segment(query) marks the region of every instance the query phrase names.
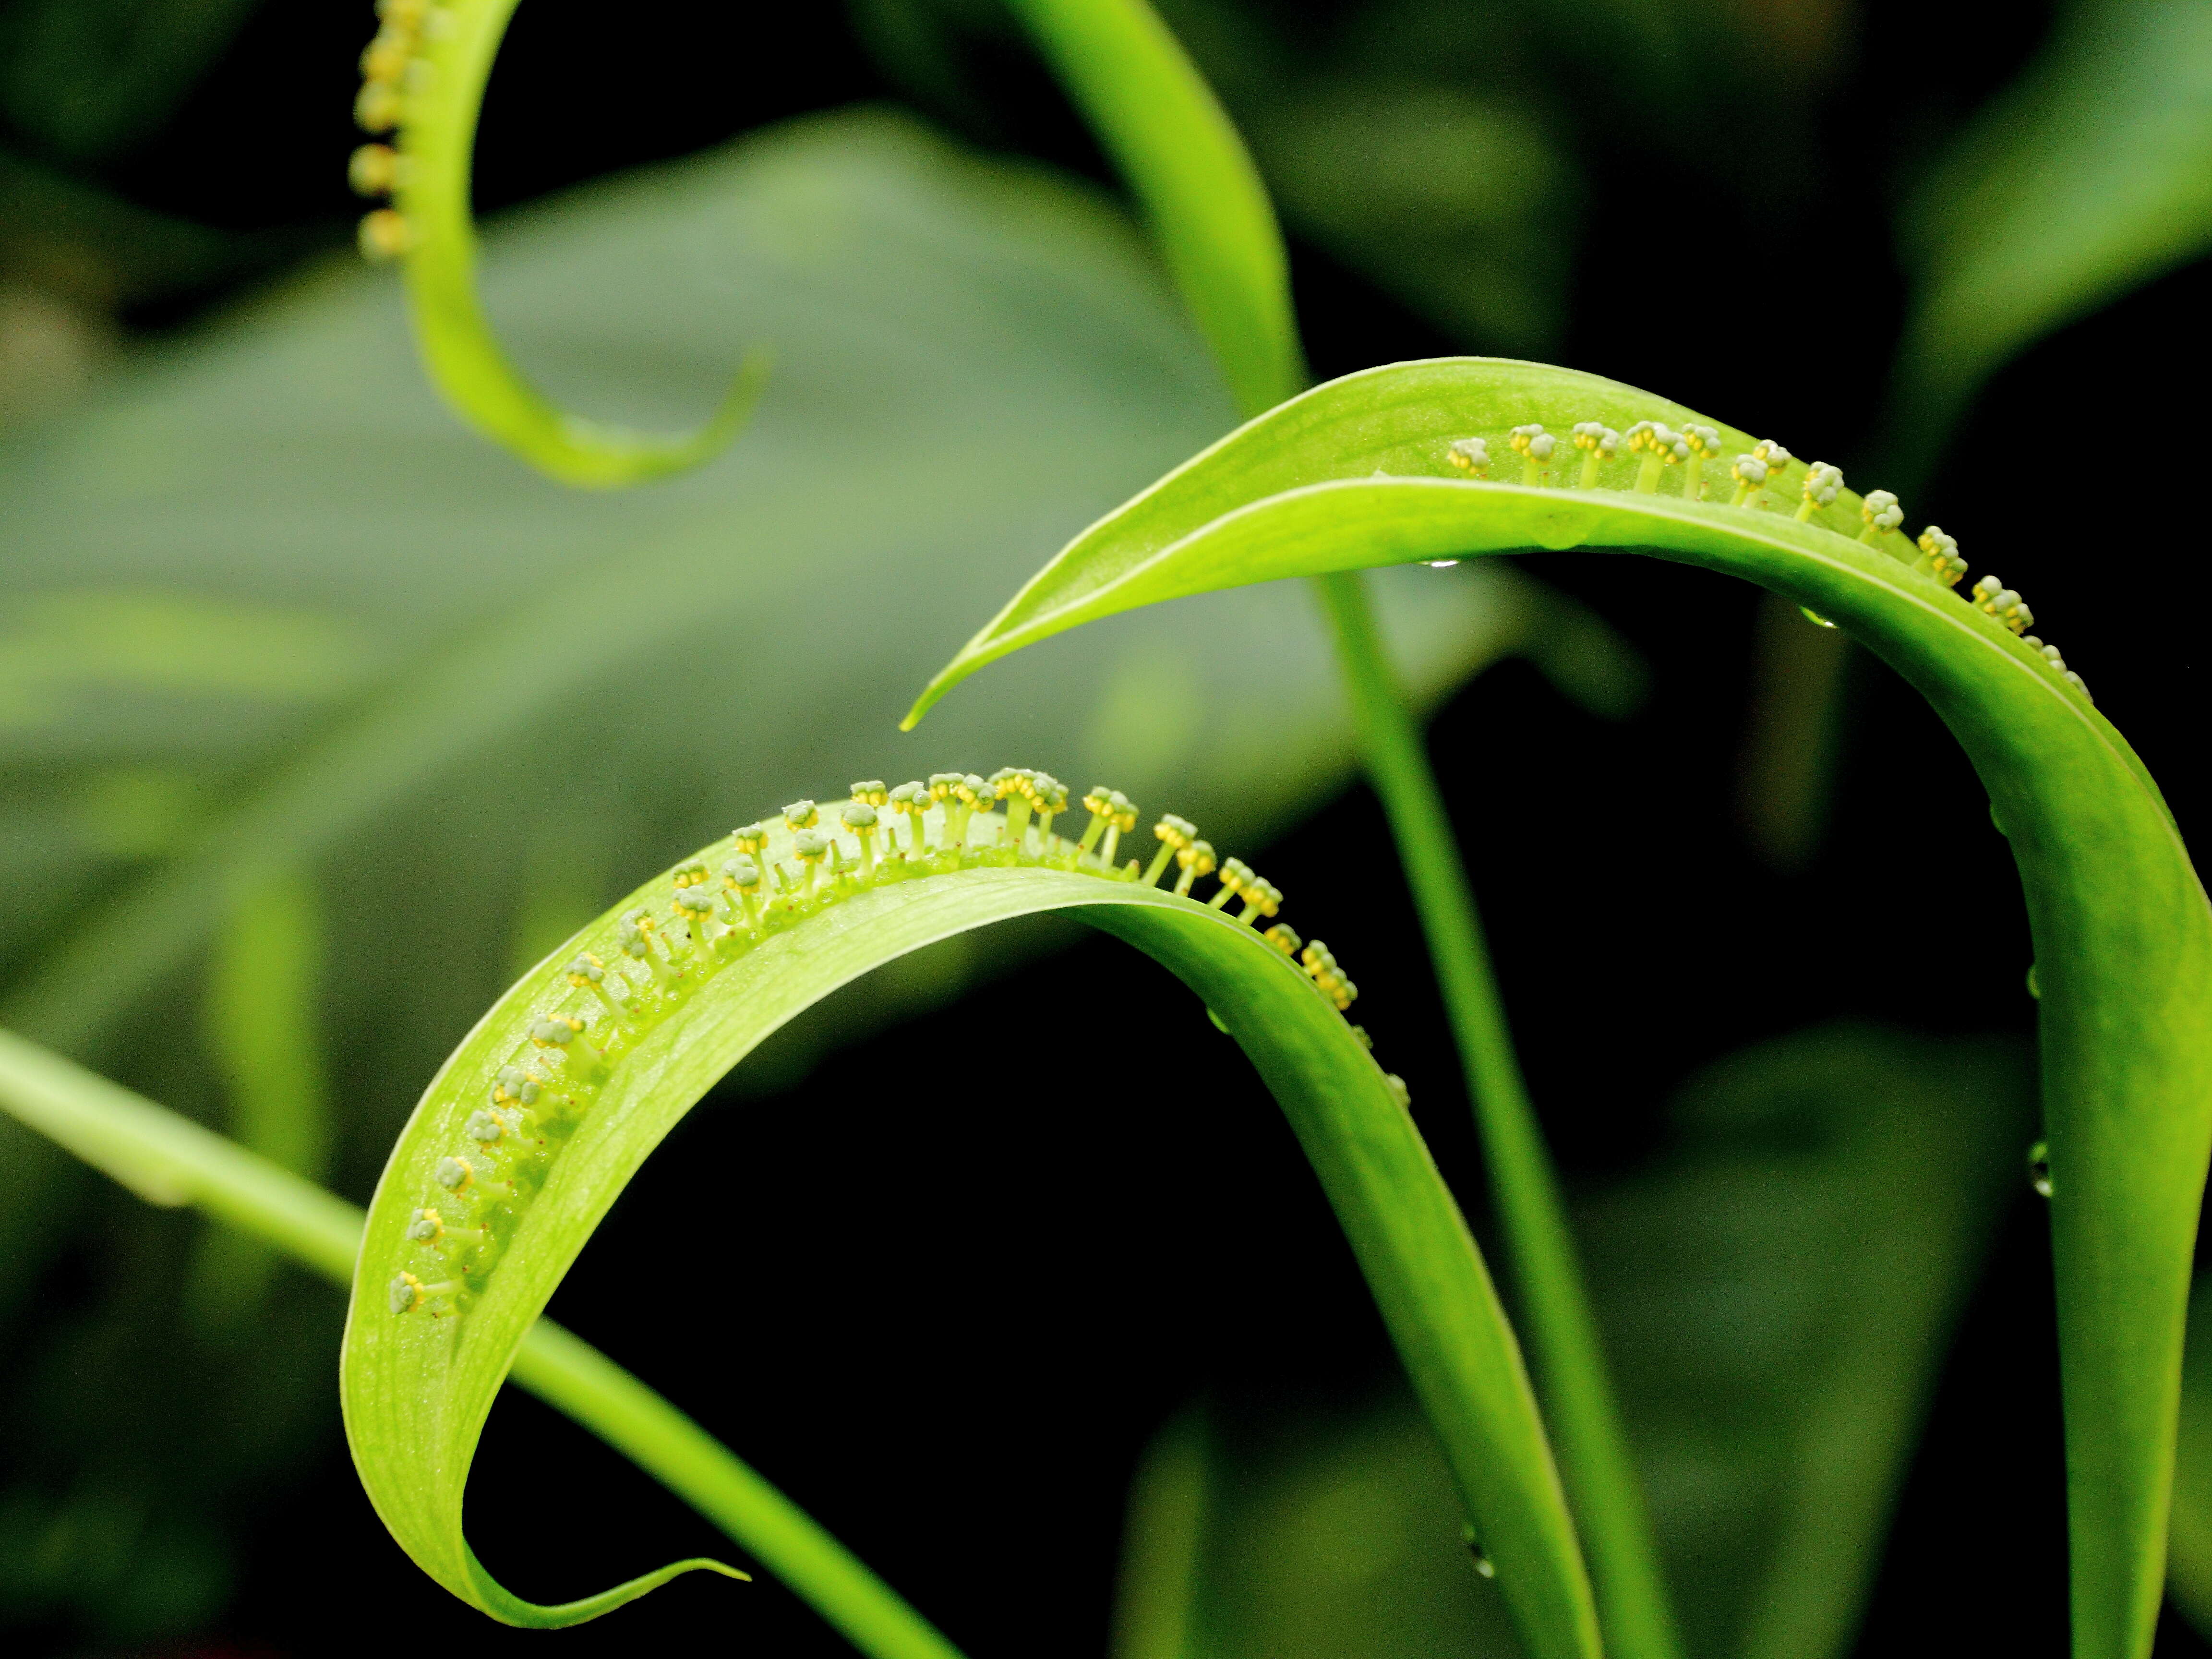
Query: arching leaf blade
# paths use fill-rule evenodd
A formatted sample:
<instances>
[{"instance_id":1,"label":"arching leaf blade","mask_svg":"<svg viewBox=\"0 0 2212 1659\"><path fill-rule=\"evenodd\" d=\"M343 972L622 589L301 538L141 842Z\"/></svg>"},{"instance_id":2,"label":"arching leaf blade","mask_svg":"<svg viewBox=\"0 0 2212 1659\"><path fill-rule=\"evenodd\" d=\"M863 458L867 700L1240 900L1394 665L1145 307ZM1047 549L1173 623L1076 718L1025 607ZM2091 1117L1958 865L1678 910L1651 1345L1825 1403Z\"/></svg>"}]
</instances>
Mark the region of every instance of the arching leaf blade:
<instances>
[{"instance_id":1,"label":"arching leaf blade","mask_svg":"<svg viewBox=\"0 0 2212 1659\"><path fill-rule=\"evenodd\" d=\"M543 1319L530 1329L515 1355L511 1378L619 1449L750 1551L872 1659L960 1659L959 1651L805 1512L660 1395L564 1328ZM271 1161L64 1058L0 1029L0 1109L155 1204L192 1206L342 1286L352 1282L364 1218L362 1210Z\"/></svg>"},{"instance_id":2,"label":"arching leaf blade","mask_svg":"<svg viewBox=\"0 0 2212 1659\"><path fill-rule=\"evenodd\" d=\"M483 1583L461 1529L462 1490L489 1406L518 1344L629 1177L695 1101L777 1026L873 967L955 933L1017 916L1061 909L1157 956L1206 1000L1259 1066L1310 1152L1439 1432L1534 1654L1593 1659L1599 1649L1589 1589L1518 1348L1466 1225L1386 1079L1338 1011L1284 955L1224 913L1142 884L1032 865L975 868L879 883L765 936L705 979L680 1006L624 1049L482 1274L470 1274L463 1313L434 1318L422 1306L394 1316L386 1296L394 1273L422 1257L405 1231L462 1132L532 1015L574 999L561 967L581 950L614 960L617 918L661 887L651 883L562 947L501 1000L441 1071L400 1139L371 1206L340 1374L349 1435L371 1499L404 1548L451 1590L496 1617L535 1623L551 1616Z\"/></svg>"},{"instance_id":3,"label":"arching leaf blade","mask_svg":"<svg viewBox=\"0 0 2212 1659\"><path fill-rule=\"evenodd\" d=\"M927 689L910 719L984 663L1093 617L1241 582L1486 552L1580 547L1644 552L1749 579L1829 618L1921 690L1966 749L2008 832L2023 882L2036 949L2045 1120L2058 1193L2051 1206L2067 1426L2076 1659L2137 1659L2148 1650L2160 1591L2188 1271L2212 1127L2212 909L2156 787L2122 736L2033 649L1910 562L1910 544L1858 541L1858 499L1846 494L1803 523L1782 513L1608 486L1588 489L1453 478L1447 448L1459 435L1488 434L1505 471L1504 431L1534 420L1560 433L1578 421L1685 422L1698 417L1662 399L1591 376L1493 360L1445 360L1374 370L1325 386L1240 429L1086 532L1032 580ZM1723 453L1749 447L1747 434L1716 426ZM1777 494L1790 501L1802 471L1793 465ZM1600 483L1626 483L1621 462Z\"/></svg>"},{"instance_id":4,"label":"arching leaf blade","mask_svg":"<svg viewBox=\"0 0 2212 1659\"><path fill-rule=\"evenodd\" d=\"M459 0L441 9L414 44L416 57L404 83L393 209L405 222L404 275L417 341L431 378L456 411L479 431L555 479L582 488L618 488L679 472L714 457L744 428L764 386L769 362L764 351L748 352L716 410L696 430L682 434L641 433L565 411L538 388L502 349L478 293L476 230L470 200L475 138L487 82L518 0Z\"/></svg>"}]
</instances>

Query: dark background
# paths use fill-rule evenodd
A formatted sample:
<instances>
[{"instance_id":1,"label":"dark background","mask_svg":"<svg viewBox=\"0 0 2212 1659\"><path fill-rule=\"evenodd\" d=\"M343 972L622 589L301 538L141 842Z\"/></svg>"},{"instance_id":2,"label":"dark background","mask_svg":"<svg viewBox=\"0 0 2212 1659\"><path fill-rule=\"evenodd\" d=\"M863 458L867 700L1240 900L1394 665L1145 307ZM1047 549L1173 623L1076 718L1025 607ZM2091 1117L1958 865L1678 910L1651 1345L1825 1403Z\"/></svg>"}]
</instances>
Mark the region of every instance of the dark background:
<instances>
[{"instance_id":1,"label":"dark background","mask_svg":"<svg viewBox=\"0 0 2212 1659\"><path fill-rule=\"evenodd\" d=\"M775 1479L975 1655L1102 1651L1129 1470L1158 1425L1196 1393L1235 1410L1361 1399L1389 1369L1387 1347L1327 1210L1262 1089L1193 1001L1147 963L1106 942L834 1057L807 1086L805 1109L697 1113L639 1179L555 1303L554 1314L628 1363ZM1842 1015L1924 1031L2033 1033L2028 945L2012 867L1970 769L1922 703L1875 664L1854 664L1832 817L1810 861L1785 873L1755 854L1737 814L1759 596L1703 574L1630 558L1547 554L1528 566L1595 608L1649 655L1654 696L1630 723L1595 723L1518 664L1489 673L1452 702L1432 731L1535 1099L1571 1182L1627 1170L1654 1144L1658 1103L1693 1067L1747 1042ZM1844 13L1820 76L1771 103L1694 86L1665 120L1555 60L1532 70L1571 137L1583 192L1558 361L1662 391L1875 481L1883 382L1906 298L1885 226L1902 178L2043 40L2050 10L1875 2ZM2194 833L2203 820L2195 455L2143 441L2080 481L2051 485L2019 460L2023 429L2106 418L2196 421L2160 368L2199 349L2212 278L2198 268L2165 278L2030 350L1982 395L1917 503L2025 592ZM888 58L870 16L824 8L604 7L536 0L520 9L487 104L477 194L485 210L854 100L907 99L974 142L1108 178L1080 126L1011 32L980 15L956 27L956 96ZM1886 1556L1860 1651L2064 1653L2063 1488L2047 1251L2025 1182L1950 1359ZM89 159L14 134L17 153L170 218L228 233L219 249L141 272L105 297L127 331L173 330L351 231L343 173L366 6L264 5L173 111L135 142ZM336 1442L260 1516L221 1645L274 1654L545 1643L477 1620L410 1566L381 1533ZM526 1596L567 1590L716 1544L696 1517L562 1419L510 1391L495 1413L470 1499L490 1565ZM1482 1231L1480 1170L1451 1050L1373 800L1356 790L1269 854L1269 873L1290 892L1335 888L1329 941L1363 986L1362 1015ZM696 1577L561 1642L565 1651L842 1650L787 1593ZM1298 244L1296 289L1315 375L1488 344L1444 331L1322 251ZM934 1079L1042 1051L1054 1084L955 1095ZM355 1553L383 1561L376 1597L331 1621L328 1564ZM1781 155L1759 191L1699 192L1686 230L1683 179ZM1322 32L1346 7L1268 7L1285 38ZM895 1073L918 1085L896 1111L856 1103ZM2202 1650L2171 1618L2160 1654ZM1065 1056L1111 1055L1107 1080Z\"/></svg>"}]
</instances>

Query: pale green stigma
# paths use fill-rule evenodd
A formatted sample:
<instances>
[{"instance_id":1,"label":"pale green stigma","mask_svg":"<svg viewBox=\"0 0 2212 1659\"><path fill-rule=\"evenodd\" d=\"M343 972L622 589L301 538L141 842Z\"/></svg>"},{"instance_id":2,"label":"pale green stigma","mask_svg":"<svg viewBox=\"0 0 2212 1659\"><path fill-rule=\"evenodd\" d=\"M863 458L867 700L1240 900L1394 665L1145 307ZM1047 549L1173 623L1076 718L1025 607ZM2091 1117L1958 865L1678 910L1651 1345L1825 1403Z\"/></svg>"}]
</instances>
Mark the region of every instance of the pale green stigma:
<instances>
[{"instance_id":1,"label":"pale green stigma","mask_svg":"<svg viewBox=\"0 0 2212 1659\"><path fill-rule=\"evenodd\" d=\"M1802 483L1801 505L1794 516L1800 521L1809 521L1815 509L1832 504L1844 487L1844 479L1840 470L1828 464L1813 462Z\"/></svg>"}]
</instances>

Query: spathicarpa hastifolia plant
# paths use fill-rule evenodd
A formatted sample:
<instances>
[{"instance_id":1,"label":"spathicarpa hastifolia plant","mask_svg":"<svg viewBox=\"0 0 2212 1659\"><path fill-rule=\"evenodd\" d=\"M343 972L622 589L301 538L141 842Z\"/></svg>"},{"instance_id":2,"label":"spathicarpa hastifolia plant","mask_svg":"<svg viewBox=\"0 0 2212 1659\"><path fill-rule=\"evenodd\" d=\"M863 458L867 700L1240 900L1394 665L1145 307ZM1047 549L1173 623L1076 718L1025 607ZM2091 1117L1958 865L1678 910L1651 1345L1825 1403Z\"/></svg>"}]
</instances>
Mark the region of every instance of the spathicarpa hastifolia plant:
<instances>
[{"instance_id":1,"label":"spathicarpa hastifolia plant","mask_svg":"<svg viewBox=\"0 0 2212 1659\"><path fill-rule=\"evenodd\" d=\"M850 974L948 931L1036 908L1069 908L1158 955L1203 994L1281 1098L1340 1212L1438 1434L1523 1645L1534 1655L1668 1659L1680 1650L1552 1176L1515 1066L1463 872L1357 576L1367 566L1571 547L1650 552L1747 577L1869 647L1926 694L1979 770L2019 862L2034 933L2069 1458L2075 1651L2084 1659L2140 1659L2156 1614L2188 1255L2212 1127L2212 939L2203 894L2154 784L2014 591L1986 574L1967 591L1959 543L1932 525L1908 542L1893 495L1852 495L1838 471L1616 383L1533 365L1462 359L1374 370L1304 393L1279 237L1249 158L1173 40L1139 0L1016 0L1020 15L1132 183L1188 305L1254 421L1080 536L969 644L908 717L988 661L1080 623L1162 599L1293 574L1316 578L1376 788L1394 827L1465 1063L1561 1471L1479 1260L1386 1079L1283 954L1188 896L1042 862L978 863L900 881L856 823L850 870L830 827L792 825L738 855L759 890L680 874L672 915L611 915L504 1000L447 1068L387 1176L369 1240L380 1261L408 1244L458 1258L434 1278L404 1266L357 1293L345 1362L357 1458L392 1528L443 1583L504 1617L563 1623L633 1595L642 1583L562 1610L518 1604L479 1569L459 1536L459 1486L505 1353L651 1142L757 1036ZM363 124L401 136L357 157L356 182L395 198L362 225L370 252L403 255L433 374L475 422L558 477L621 483L699 459L704 440L638 441L574 422L533 393L500 355L474 299L465 175L477 99L510 4L386 3L386 30L364 62ZM740 932L759 935L647 1031L644 1016ZM378 1369L441 1342L452 1363L428 1395ZM556 1099L517 1044L562 1055ZM467 1194L514 1218L448 1219ZM1177 878L1202 879L1194 831ZM458 1074L483 1098L438 1093ZM393 1408L430 1398L434 1421ZM775 980L781 953L806 970Z\"/></svg>"},{"instance_id":2,"label":"spathicarpa hastifolia plant","mask_svg":"<svg viewBox=\"0 0 2212 1659\"><path fill-rule=\"evenodd\" d=\"M362 52L355 119L369 138L351 155L348 177L357 194L383 202L360 220L358 240L362 254L375 261L402 260L418 343L431 377L461 416L556 478L582 487L616 487L685 470L717 453L744 426L765 380L766 353L749 352L715 412L693 432L674 435L637 432L563 410L544 394L501 349L476 289L477 244L470 195L472 152L485 85L517 0L377 0L378 31Z\"/></svg>"},{"instance_id":3,"label":"spathicarpa hastifolia plant","mask_svg":"<svg viewBox=\"0 0 2212 1659\"><path fill-rule=\"evenodd\" d=\"M1635 494L1660 495L1669 469L1679 469L1680 487L1662 490L1688 501L1704 501L1717 483L1706 472L1706 462L1726 462L1725 478L1718 483L1731 508L1789 512L1793 520L1850 533L1852 514L1840 468L1820 461L1801 462L1777 440L1761 440L1730 457L1717 428L1689 422L1678 432L1659 420L1636 421L1624 434L1595 420L1577 422L1567 435L1580 465L1540 422L1513 427L1505 434L1505 445L1521 460L1516 480L1526 488L1565 484L1583 490L1626 488ZM1904 510L1895 494L1878 488L1857 501L1856 538L1954 590L1970 569L1955 538L1931 523L1912 539L1903 534ZM2087 686L2056 647L2029 633L2035 617L2022 598L1994 574L1985 574L1971 587L1969 601L2013 633L2087 698ZM1491 477L1491 434L1455 438L1444 448L1443 459L1456 471L1475 479ZM1833 624L1810 611L1808 618L1823 628Z\"/></svg>"},{"instance_id":4,"label":"spathicarpa hastifolia plant","mask_svg":"<svg viewBox=\"0 0 2212 1659\"><path fill-rule=\"evenodd\" d=\"M1174 597L1291 575L1535 549L1636 551L1736 574L1791 599L1893 666L1928 698L1972 760L2018 864L2033 938L2045 1127L2036 1175L2049 1191L2066 1416L2075 1647L2085 1659L2142 1659L2160 1607L2184 1309L2212 1121L2212 910L2155 783L2057 651L2037 638L2026 602L1992 575L1967 586L1960 542L1933 526L1909 539L1900 504L1887 491L1854 495L1838 472L1629 386L1539 364L1449 358L1370 370L1318 387L1234 433L1081 534L987 625L925 693L908 723L975 668L1079 623Z\"/></svg>"},{"instance_id":5,"label":"spathicarpa hastifolia plant","mask_svg":"<svg viewBox=\"0 0 2212 1659\"><path fill-rule=\"evenodd\" d=\"M509 1623L556 1626L599 1615L696 1563L680 1564L574 1602L543 1607L512 1595L481 1565L462 1534L462 1494L478 1434L511 1358L596 1224L662 1135L746 1052L796 1013L868 969L949 934L1018 915L1060 910L1147 951L1190 987L1268 1082L1315 1166L1453 1465L1476 1498L1490 1552L1540 1600L1545 1626L1594 1641L1587 1589L1574 1575L1571 1527L1513 1334L1474 1243L1409 1115L1404 1085L1380 1068L1347 1014L1358 990L1328 946L1275 920L1284 896L1246 862L1218 854L1186 819L1164 813L1143 836L1137 805L1109 787L1086 793L1080 835L1060 832L1069 793L1047 774L1011 769L989 777L951 773L894 788L864 781L839 805L797 801L644 885L557 950L500 1000L440 1071L399 1139L369 1208L342 1355L342 1399L357 1467L379 1514L417 1563L465 1600Z\"/></svg>"}]
</instances>

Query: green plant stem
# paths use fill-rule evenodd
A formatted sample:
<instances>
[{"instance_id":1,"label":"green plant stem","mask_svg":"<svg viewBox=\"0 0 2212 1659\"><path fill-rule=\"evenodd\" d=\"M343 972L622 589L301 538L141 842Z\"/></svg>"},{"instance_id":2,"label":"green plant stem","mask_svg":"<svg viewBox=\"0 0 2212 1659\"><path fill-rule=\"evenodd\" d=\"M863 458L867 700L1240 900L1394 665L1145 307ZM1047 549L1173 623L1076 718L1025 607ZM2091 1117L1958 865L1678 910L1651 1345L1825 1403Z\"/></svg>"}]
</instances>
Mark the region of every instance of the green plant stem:
<instances>
[{"instance_id":1,"label":"green plant stem","mask_svg":"<svg viewBox=\"0 0 2212 1659\"><path fill-rule=\"evenodd\" d=\"M1383 804L1453 1024L1506 1238L1507 1266L1527 1324L1540 1396L1587 1552L1608 1650L1618 1659L1678 1659L1682 1647L1553 1171L1515 1060L1469 888L1413 714L1385 656L1360 575L1350 573L1317 578L1366 771ZM1172 33L1144 0L1010 0L1142 203L1170 274L1248 419L1301 392L1306 374L1291 301L1286 250L1267 188L1232 123Z\"/></svg>"},{"instance_id":2,"label":"green plant stem","mask_svg":"<svg viewBox=\"0 0 2212 1659\"><path fill-rule=\"evenodd\" d=\"M1551 1165L1519 1074L1467 879L1410 708L1389 665L1359 574L1352 572L1315 580L1328 616L1365 769L1384 806L1453 1024L1506 1238L1507 1265L1526 1322L1540 1395L1586 1549L1609 1651L1619 1659L1678 1659L1681 1644ZM1142 202L1170 274L1248 418L1299 392L1305 380L1279 228L1263 182L1233 125L1171 33L1143 0L1010 0Z\"/></svg>"},{"instance_id":3,"label":"green plant stem","mask_svg":"<svg viewBox=\"0 0 2212 1659\"><path fill-rule=\"evenodd\" d=\"M1485 1156L1521 1320L1559 1460L1589 1562L1608 1651L1622 1659L1654 1659L1681 1651L1638 1483L1555 1176L1525 1089L1482 935L1478 911L1421 736L1392 669L1360 573L1346 572L1312 579L1331 627L1368 775L1389 822L1459 1051Z\"/></svg>"},{"instance_id":4,"label":"green plant stem","mask_svg":"<svg viewBox=\"0 0 2212 1659\"><path fill-rule=\"evenodd\" d=\"M956 1648L819 1525L684 1413L597 1350L550 1321L539 1320L518 1352L510 1377L625 1455L725 1532L872 1659L962 1659ZM269 1244L340 1287L351 1285L364 1213L317 1185L166 1109L8 1031L0 1030L0 1107L149 1200L168 1207L190 1204L220 1223Z\"/></svg>"}]
</instances>

